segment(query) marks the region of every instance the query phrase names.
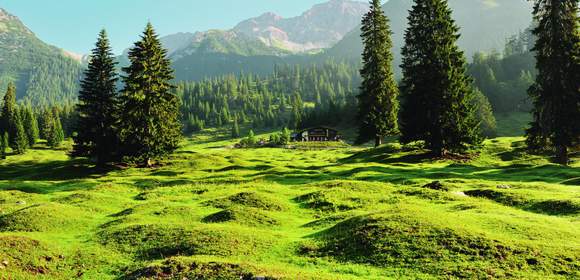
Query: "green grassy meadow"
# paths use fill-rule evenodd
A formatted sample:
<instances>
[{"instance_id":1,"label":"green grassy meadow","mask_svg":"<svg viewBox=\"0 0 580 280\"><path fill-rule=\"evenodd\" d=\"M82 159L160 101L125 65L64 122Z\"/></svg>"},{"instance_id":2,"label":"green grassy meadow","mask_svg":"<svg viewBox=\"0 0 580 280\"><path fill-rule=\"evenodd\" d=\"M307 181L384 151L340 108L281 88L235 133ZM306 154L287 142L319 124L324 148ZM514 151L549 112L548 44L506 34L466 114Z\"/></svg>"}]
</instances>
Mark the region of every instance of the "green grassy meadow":
<instances>
[{"instance_id":1,"label":"green grassy meadow","mask_svg":"<svg viewBox=\"0 0 580 280\"><path fill-rule=\"evenodd\" d=\"M117 167L98 171L85 160L70 159L64 150L50 150L41 145L21 156L11 156L0 164L0 279L241 279L253 279L259 275L270 279L431 279L446 278L495 279L580 279L580 161L568 167L552 164L547 157L525 154L522 138L499 138L486 141L479 157L468 162L428 159L423 151L390 143L378 149L355 147L231 149L232 140L215 141L215 136L198 136L183 142L183 146L158 167L150 169Z\"/></svg>"}]
</instances>

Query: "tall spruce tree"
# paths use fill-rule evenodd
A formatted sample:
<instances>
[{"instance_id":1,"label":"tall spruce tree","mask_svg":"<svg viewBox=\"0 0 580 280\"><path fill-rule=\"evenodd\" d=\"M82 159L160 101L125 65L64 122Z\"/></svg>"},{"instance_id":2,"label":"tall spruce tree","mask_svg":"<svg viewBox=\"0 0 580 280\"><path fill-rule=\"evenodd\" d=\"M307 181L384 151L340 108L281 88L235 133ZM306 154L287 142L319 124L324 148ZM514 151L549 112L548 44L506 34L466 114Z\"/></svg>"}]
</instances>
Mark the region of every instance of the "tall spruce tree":
<instances>
[{"instance_id":1,"label":"tall spruce tree","mask_svg":"<svg viewBox=\"0 0 580 280\"><path fill-rule=\"evenodd\" d=\"M29 145L29 147L33 147L36 143L39 137L39 131L38 122L33 110L31 106L29 105L28 105L24 107L23 112L24 115L23 120L23 124L25 128L28 141Z\"/></svg>"},{"instance_id":2,"label":"tall spruce tree","mask_svg":"<svg viewBox=\"0 0 580 280\"><path fill-rule=\"evenodd\" d=\"M579 0L535 0L534 15L537 26L533 32L537 39L533 50L536 54L538 75L535 82L529 90L534 106L533 112L534 118L530 128L527 132L527 141L530 148L544 148L548 145L556 149L556 160L562 164L568 164L569 160L568 150L572 145L577 144L580 139L580 35Z\"/></svg>"},{"instance_id":3,"label":"tall spruce tree","mask_svg":"<svg viewBox=\"0 0 580 280\"><path fill-rule=\"evenodd\" d=\"M41 133L47 142L47 145L52 148L58 147L64 139L64 134L61 123L58 111L55 107L52 109L45 109L42 116L42 122Z\"/></svg>"},{"instance_id":4,"label":"tall spruce tree","mask_svg":"<svg viewBox=\"0 0 580 280\"><path fill-rule=\"evenodd\" d=\"M54 127L54 131L55 147L65 140L65 136L62 124L60 111L58 107L53 107L52 112L53 110L54 122L53 120Z\"/></svg>"},{"instance_id":5,"label":"tall spruce tree","mask_svg":"<svg viewBox=\"0 0 580 280\"><path fill-rule=\"evenodd\" d=\"M116 87L116 83L118 79L115 69L116 62L105 30L102 30L99 34L95 49L93 49L88 67L84 74L84 78L81 82L81 89L79 93L79 103L76 108L78 116L76 123L77 134L74 138L73 156L78 156L94 158L98 165L102 165L114 159L118 148L118 139L116 130L118 122L118 99Z\"/></svg>"},{"instance_id":6,"label":"tall spruce tree","mask_svg":"<svg viewBox=\"0 0 580 280\"><path fill-rule=\"evenodd\" d=\"M22 110L17 110L16 113L12 119L10 125L14 130L14 136L10 145L15 154L24 154L29 146L27 134L23 124L23 114Z\"/></svg>"},{"instance_id":7,"label":"tall spruce tree","mask_svg":"<svg viewBox=\"0 0 580 280\"><path fill-rule=\"evenodd\" d=\"M238 121L238 117L236 114L234 117L234 120L232 128L232 138L239 138L240 136L240 131Z\"/></svg>"},{"instance_id":8,"label":"tall spruce tree","mask_svg":"<svg viewBox=\"0 0 580 280\"><path fill-rule=\"evenodd\" d=\"M3 132L5 133L0 133L0 157L1 159L5 159L7 155L7 150L9 146L9 136L7 132Z\"/></svg>"},{"instance_id":9,"label":"tall spruce tree","mask_svg":"<svg viewBox=\"0 0 580 280\"><path fill-rule=\"evenodd\" d=\"M477 144L482 139L479 135L479 123L476 116L476 108L472 100L474 93L471 79L466 73L466 60L463 53L457 46L457 41L459 37L459 29L452 18L452 14L446 0L415 0L408 18L409 24L405 36L405 45L402 52L403 56L403 62L401 66L403 71L402 90L404 100L401 114L402 134L401 141L405 143L421 140L425 141L427 146L435 155L443 155L448 152L462 152L471 144Z\"/></svg>"},{"instance_id":10,"label":"tall spruce tree","mask_svg":"<svg viewBox=\"0 0 580 280\"><path fill-rule=\"evenodd\" d=\"M16 94L16 88L14 83L9 83L6 93L3 99L3 104L0 125L0 132L7 132L9 136L9 141L10 145L12 145L14 137L16 133L15 118L17 113Z\"/></svg>"},{"instance_id":11,"label":"tall spruce tree","mask_svg":"<svg viewBox=\"0 0 580 280\"><path fill-rule=\"evenodd\" d=\"M176 149L181 137L181 128L179 112L179 98L170 92L173 86L169 83L173 78L173 72L167 54L152 26L149 22L141 38L129 52L130 66L122 69L127 74L123 78L125 85L121 97L122 108L120 125L125 155L145 163L149 166L154 158L168 154Z\"/></svg>"},{"instance_id":12,"label":"tall spruce tree","mask_svg":"<svg viewBox=\"0 0 580 280\"><path fill-rule=\"evenodd\" d=\"M44 108L41 112L39 130L40 138L48 141L51 137L53 130L54 122L54 118L51 110Z\"/></svg>"},{"instance_id":13,"label":"tall spruce tree","mask_svg":"<svg viewBox=\"0 0 580 280\"><path fill-rule=\"evenodd\" d=\"M392 44L389 22L382 9L380 0L372 0L370 10L364 17L362 21L361 34L364 46L363 57L363 66L360 72L362 78L361 93L358 97L359 103L358 119L360 124L357 142L363 143L375 138L375 146L381 145L383 137L396 135L399 133L398 122L398 115L399 107L398 98L399 92L392 69L393 56L391 52Z\"/></svg>"}]
</instances>

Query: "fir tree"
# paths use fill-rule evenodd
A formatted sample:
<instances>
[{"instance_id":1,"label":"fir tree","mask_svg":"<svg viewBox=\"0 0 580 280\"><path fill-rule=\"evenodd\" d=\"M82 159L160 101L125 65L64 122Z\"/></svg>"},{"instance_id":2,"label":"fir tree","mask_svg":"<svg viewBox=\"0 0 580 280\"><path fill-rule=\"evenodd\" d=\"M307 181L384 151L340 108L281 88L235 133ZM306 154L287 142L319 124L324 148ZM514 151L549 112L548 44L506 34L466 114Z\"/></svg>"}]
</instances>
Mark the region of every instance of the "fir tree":
<instances>
[{"instance_id":1,"label":"fir tree","mask_svg":"<svg viewBox=\"0 0 580 280\"><path fill-rule=\"evenodd\" d=\"M383 137L395 135L399 133L398 124L398 117L399 105L397 100L399 93L392 69L393 56L391 52L392 45L389 21L381 7L381 0L371 0L371 9L365 16L362 21L361 36L363 40L364 50L362 55L363 61L363 67L360 72L362 78L361 93L358 97L359 101L359 108L358 119L360 124L357 142L361 143L366 142L371 139L375 139L375 146L381 145Z\"/></svg>"},{"instance_id":2,"label":"fir tree","mask_svg":"<svg viewBox=\"0 0 580 280\"><path fill-rule=\"evenodd\" d=\"M27 149L29 144L26 132L23 125L22 119L22 112L17 111L14 117L11 121L11 125L14 129L14 136L10 145L15 154L24 154Z\"/></svg>"},{"instance_id":3,"label":"fir tree","mask_svg":"<svg viewBox=\"0 0 580 280\"><path fill-rule=\"evenodd\" d=\"M3 103L1 119L0 126L0 132L7 132L9 136L9 142L11 146L14 142L13 139L16 134L17 127L15 125L15 119L17 114L16 95L16 88L13 82L8 85L6 93L3 99Z\"/></svg>"},{"instance_id":4,"label":"fir tree","mask_svg":"<svg viewBox=\"0 0 580 280\"><path fill-rule=\"evenodd\" d=\"M169 83L173 78L173 72L166 51L163 47L150 22L141 38L129 52L130 66L122 69L127 74L123 78L125 85L121 95L122 110L120 126L125 155L144 162L149 166L152 159L170 153L176 149L181 137L181 128L179 112L179 98L171 92L173 86Z\"/></svg>"},{"instance_id":5,"label":"fir tree","mask_svg":"<svg viewBox=\"0 0 580 280\"><path fill-rule=\"evenodd\" d=\"M39 137L39 128L38 124L37 119L31 107L27 105L24 109L23 113L24 115L23 120L23 124L25 128L29 145L29 147L33 147L36 143Z\"/></svg>"},{"instance_id":6,"label":"fir tree","mask_svg":"<svg viewBox=\"0 0 580 280\"><path fill-rule=\"evenodd\" d=\"M53 147L60 145L60 143L64 141L65 137L65 136L60 115L60 111L59 111L58 107L53 107L53 111L54 121L53 120L54 128L54 141L55 145Z\"/></svg>"},{"instance_id":7,"label":"fir tree","mask_svg":"<svg viewBox=\"0 0 580 280\"><path fill-rule=\"evenodd\" d=\"M284 128L280 134L280 138L281 144L285 145L290 143L291 139L291 133L289 129L285 127Z\"/></svg>"},{"instance_id":8,"label":"fir tree","mask_svg":"<svg viewBox=\"0 0 580 280\"><path fill-rule=\"evenodd\" d=\"M247 137L247 142L249 146L253 146L257 144L258 141L257 140L255 134L253 130L250 130Z\"/></svg>"},{"instance_id":9,"label":"fir tree","mask_svg":"<svg viewBox=\"0 0 580 280\"><path fill-rule=\"evenodd\" d=\"M64 131L63 133L61 122L58 114L58 110L54 109L46 109L43 114L42 119L42 125L41 130L44 137L49 147L54 148L58 147L64 139Z\"/></svg>"},{"instance_id":10,"label":"fir tree","mask_svg":"<svg viewBox=\"0 0 580 280\"><path fill-rule=\"evenodd\" d=\"M497 135L496 128L497 130L497 125L495 117L493 111L492 107L488 99L479 89L475 89L474 94L473 103L477 110L477 117L480 122L481 131L483 136L490 138L496 137Z\"/></svg>"},{"instance_id":11,"label":"fir tree","mask_svg":"<svg viewBox=\"0 0 580 280\"><path fill-rule=\"evenodd\" d=\"M0 133L0 157L1 159L5 159L7 155L7 150L9 146L9 137L8 132L3 132L5 133Z\"/></svg>"},{"instance_id":12,"label":"fir tree","mask_svg":"<svg viewBox=\"0 0 580 280\"><path fill-rule=\"evenodd\" d=\"M403 61L402 68L404 76L402 82L403 102L401 118L402 128L402 134L401 141L405 143L423 139L435 155L443 155L449 151L454 152L464 152L468 145L480 143L481 138L479 134L479 127L476 115L476 108L472 100L474 93L471 79L466 73L466 60L463 53L457 46L459 29L453 20L446 0L416 0L408 17L409 25L405 35L405 45L403 49Z\"/></svg>"},{"instance_id":13,"label":"fir tree","mask_svg":"<svg viewBox=\"0 0 580 280\"><path fill-rule=\"evenodd\" d=\"M41 138L48 141L48 139L52 137L53 130L54 124L54 118L51 110L47 109L44 109L41 114L40 119L40 127L39 125L40 138Z\"/></svg>"},{"instance_id":14,"label":"fir tree","mask_svg":"<svg viewBox=\"0 0 580 280\"><path fill-rule=\"evenodd\" d=\"M292 128L296 129L300 129L302 122L304 105L302 100L299 94L295 93L293 98L292 111L290 124Z\"/></svg>"},{"instance_id":15,"label":"fir tree","mask_svg":"<svg viewBox=\"0 0 580 280\"><path fill-rule=\"evenodd\" d=\"M537 39L533 50L536 55L538 75L535 82L529 90L529 94L533 100L534 104L533 114L534 118L530 128L527 132L527 141L530 148L543 148L547 144L555 148L557 161L562 164L568 164L569 160L568 149L580 140L580 26L578 0L535 0L534 15L537 25L533 32Z\"/></svg>"},{"instance_id":16,"label":"fir tree","mask_svg":"<svg viewBox=\"0 0 580 280\"><path fill-rule=\"evenodd\" d=\"M116 88L117 76L115 70L115 58L112 52L106 32L102 30L99 35L96 46L93 50L88 68L85 72L84 78L81 82L81 89L79 93L79 103L76 108L78 115L76 126L77 134L74 138L75 143L72 154L75 156L81 156L95 158L98 165L102 165L109 161L113 160L118 148L117 133L116 129L118 120L117 107L117 95Z\"/></svg>"},{"instance_id":17,"label":"fir tree","mask_svg":"<svg viewBox=\"0 0 580 280\"><path fill-rule=\"evenodd\" d=\"M39 124L38 128L39 128L40 135L39 135L41 139L48 140L49 137L50 139L50 132L51 134L53 123L52 125L53 120L52 113L50 110L43 109L40 115Z\"/></svg>"},{"instance_id":18,"label":"fir tree","mask_svg":"<svg viewBox=\"0 0 580 280\"><path fill-rule=\"evenodd\" d=\"M239 138L240 136L240 131L238 121L238 119L237 114L234 118L234 120L232 128L232 138Z\"/></svg>"}]
</instances>

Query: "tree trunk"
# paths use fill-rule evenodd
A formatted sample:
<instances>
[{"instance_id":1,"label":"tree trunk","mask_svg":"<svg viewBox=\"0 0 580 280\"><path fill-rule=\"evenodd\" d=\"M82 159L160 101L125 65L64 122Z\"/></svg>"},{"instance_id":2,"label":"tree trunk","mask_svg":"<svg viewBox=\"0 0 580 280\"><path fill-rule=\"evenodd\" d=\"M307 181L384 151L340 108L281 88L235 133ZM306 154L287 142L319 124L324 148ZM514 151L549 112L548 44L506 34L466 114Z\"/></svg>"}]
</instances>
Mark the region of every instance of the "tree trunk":
<instances>
[{"instance_id":1,"label":"tree trunk","mask_svg":"<svg viewBox=\"0 0 580 280\"><path fill-rule=\"evenodd\" d=\"M383 144L383 138L380 136L376 136L375 141L375 147L378 147Z\"/></svg>"},{"instance_id":2,"label":"tree trunk","mask_svg":"<svg viewBox=\"0 0 580 280\"><path fill-rule=\"evenodd\" d=\"M557 163L564 165L568 165L569 163L568 147L561 145L556 147L556 159Z\"/></svg>"},{"instance_id":3,"label":"tree trunk","mask_svg":"<svg viewBox=\"0 0 580 280\"><path fill-rule=\"evenodd\" d=\"M447 156L449 152L447 149L440 147L433 147L431 150L432 156L435 157L439 158L443 158Z\"/></svg>"}]
</instances>

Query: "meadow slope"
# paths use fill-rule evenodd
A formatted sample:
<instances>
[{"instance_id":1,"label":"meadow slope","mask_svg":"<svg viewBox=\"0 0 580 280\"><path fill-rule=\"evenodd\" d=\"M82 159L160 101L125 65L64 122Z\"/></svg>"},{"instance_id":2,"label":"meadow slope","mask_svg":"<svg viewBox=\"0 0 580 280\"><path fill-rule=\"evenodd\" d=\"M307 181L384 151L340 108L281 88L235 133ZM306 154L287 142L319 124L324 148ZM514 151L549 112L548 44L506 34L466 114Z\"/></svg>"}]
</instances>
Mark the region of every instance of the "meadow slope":
<instances>
[{"instance_id":1,"label":"meadow slope","mask_svg":"<svg viewBox=\"0 0 580 280\"><path fill-rule=\"evenodd\" d=\"M263 148L259 149L229 149L230 141L215 142L212 138L199 137L189 140L159 167L146 169L116 167L106 171L94 169L87 161L69 159L64 150L51 150L40 145L23 156L12 156L0 163L0 279L218 279L252 279L256 276L265 276L269 279L423 279L449 278L578 279L580 275L580 162L567 167L552 164L544 157L525 154L521 138L500 138L487 141L479 157L469 162L426 159L423 152L392 144L373 150L349 147L325 150Z\"/></svg>"}]
</instances>

